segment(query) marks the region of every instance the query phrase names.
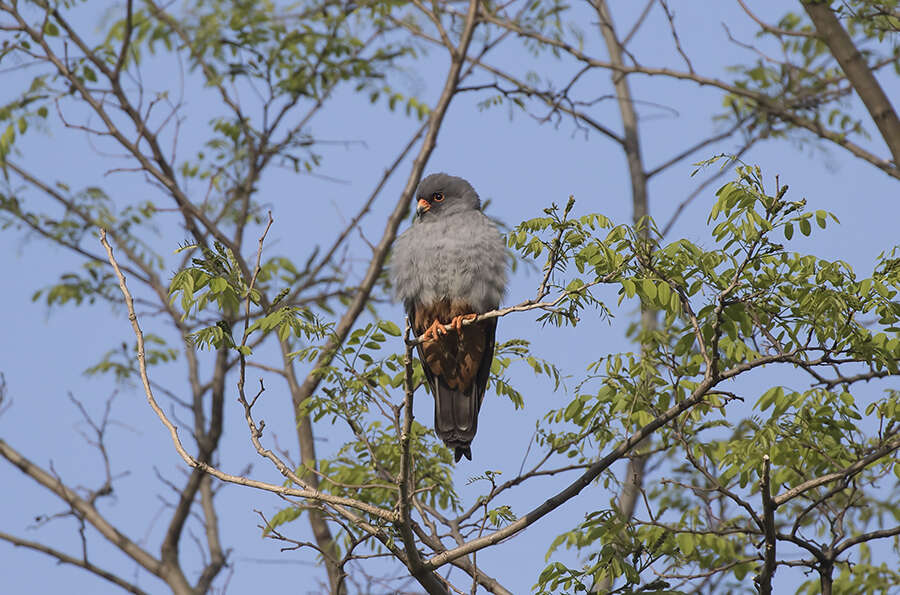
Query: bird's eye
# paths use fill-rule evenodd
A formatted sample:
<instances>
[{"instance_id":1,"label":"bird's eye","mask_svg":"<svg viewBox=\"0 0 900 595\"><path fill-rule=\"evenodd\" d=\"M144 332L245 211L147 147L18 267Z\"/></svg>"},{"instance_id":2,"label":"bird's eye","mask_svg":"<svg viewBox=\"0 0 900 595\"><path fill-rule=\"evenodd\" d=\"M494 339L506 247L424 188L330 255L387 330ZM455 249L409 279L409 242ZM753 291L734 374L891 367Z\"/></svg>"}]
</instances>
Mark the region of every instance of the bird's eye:
<instances>
[{"instance_id":1,"label":"bird's eye","mask_svg":"<svg viewBox=\"0 0 900 595\"><path fill-rule=\"evenodd\" d=\"M437 202L440 202L444 200L444 194L440 192L437 192L432 194L432 199Z\"/></svg>"}]
</instances>

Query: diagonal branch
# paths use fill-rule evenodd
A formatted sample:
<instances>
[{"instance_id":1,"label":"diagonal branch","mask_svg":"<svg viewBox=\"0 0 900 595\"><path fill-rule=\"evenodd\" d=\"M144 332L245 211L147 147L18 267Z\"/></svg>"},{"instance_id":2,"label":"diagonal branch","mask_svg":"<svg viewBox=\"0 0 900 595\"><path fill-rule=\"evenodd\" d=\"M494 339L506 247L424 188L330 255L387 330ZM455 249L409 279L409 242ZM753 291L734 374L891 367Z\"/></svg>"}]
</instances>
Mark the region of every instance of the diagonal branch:
<instances>
[{"instance_id":1,"label":"diagonal branch","mask_svg":"<svg viewBox=\"0 0 900 595\"><path fill-rule=\"evenodd\" d=\"M538 506L505 527L487 535L470 541L460 546L434 556L425 563L427 568L437 568L455 559L497 543L520 532L577 495L605 470L632 450L654 432L703 400L714 383L712 378L707 377L699 384L691 396L671 408L630 436L609 453L593 464L576 480Z\"/></svg>"},{"instance_id":2,"label":"diagonal branch","mask_svg":"<svg viewBox=\"0 0 900 595\"><path fill-rule=\"evenodd\" d=\"M564 51L583 63L596 67L612 70L621 74L637 73L649 76L661 76L681 80L691 81L701 86L713 87L755 102L762 113L771 115L789 124L809 131L823 139L830 141L840 146L855 156L866 161L880 169L893 178L900 179L900 167L894 162L880 157L848 139L846 134L839 133L825 128L821 122L803 117L793 106L780 103L777 99L763 93L708 76L666 68L659 68L636 65L615 64L611 61L598 60L565 41L548 36L492 14L484 12L480 16L484 21L546 45Z\"/></svg>"},{"instance_id":3,"label":"diagonal branch","mask_svg":"<svg viewBox=\"0 0 900 595\"><path fill-rule=\"evenodd\" d=\"M577 479L538 506L503 528L454 548L433 556L424 564L429 568L437 568L462 556L495 544L520 532L577 495L605 470L628 454L652 434L704 400L717 383L773 363L794 363L796 356L795 352L766 356L736 365L715 376L707 374L687 399L674 405L632 434L606 455L594 463ZM900 437L893 448L900 448ZM776 506L780 504L776 499Z\"/></svg>"},{"instance_id":4,"label":"diagonal branch","mask_svg":"<svg viewBox=\"0 0 900 595\"><path fill-rule=\"evenodd\" d=\"M331 364L338 348L346 338L367 303L372 290L379 277L391 246L397 234L397 230L409 211L410 202L426 164L436 144L438 134L450 103L457 91L461 71L474 31L479 0L470 0L463 31L458 45L451 57L451 63L440 98L431 114L423 143L415 160L405 186L387 222L382 238L376 247L363 280L346 311L336 326L332 336L323 348L312 369L301 385L296 399L303 401L314 393L323 377L318 371Z\"/></svg>"},{"instance_id":5,"label":"diagonal branch","mask_svg":"<svg viewBox=\"0 0 900 595\"><path fill-rule=\"evenodd\" d=\"M515 312L523 312L538 309L550 310L566 298L579 294L596 285L608 283L618 277L621 271L617 269L600 278L585 284L578 288L564 291L551 301L544 301L526 300L516 305L493 310L480 314L476 318L462 320L460 324L464 326L495 318L502 317ZM420 337L407 341L411 345L417 345L424 340ZM448 332L456 329L448 323L444 327Z\"/></svg>"},{"instance_id":6,"label":"diagonal branch","mask_svg":"<svg viewBox=\"0 0 900 595\"><path fill-rule=\"evenodd\" d=\"M91 504L82 498L74 491L64 484L56 477L34 463L16 450L5 441L0 438L0 455L38 483L46 488L68 504L107 539L138 564L153 574L165 580L163 566L161 562L117 529Z\"/></svg>"},{"instance_id":7,"label":"diagonal branch","mask_svg":"<svg viewBox=\"0 0 900 595\"><path fill-rule=\"evenodd\" d=\"M784 36L793 37L814 38L816 34L806 31L788 30L776 27L764 21L752 12L750 10L745 3L744 0L737 0L738 3L747 15L761 27L765 31L773 34L779 37Z\"/></svg>"},{"instance_id":8,"label":"diagonal branch","mask_svg":"<svg viewBox=\"0 0 900 595\"><path fill-rule=\"evenodd\" d=\"M890 101L861 53L831 8L829 2L813 2L805 0L803 6L815 26L820 38L829 48L867 109L892 155L895 167L900 167L900 120Z\"/></svg>"},{"instance_id":9,"label":"diagonal branch","mask_svg":"<svg viewBox=\"0 0 900 595\"><path fill-rule=\"evenodd\" d=\"M834 555L837 556L852 547L876 539L882 539L895 536L900 535L900 526L889 529L882 529L862 534L846 540L834 549Z\"/></svg>"},{"instance_id":10,"label":"diagonal branch","mask_svg":"<svg viewBox=\"0 0 900 595\"><path fill-rule=\"evenodd\" d=\"M158 404L153 394L146 368L143 333L140 328L134 309L132 297L106 238L106 234L101 229L100 236L119 281L119 285L124 297L130 320L137 340L138 350L137 355L141 380L148 403L168 431L177 452L190 467L199 469L222 481L259 489L282 495L309 498L338 506L342 505L355 508L387 521L394 521L395 515L391 512L355 499L330 495L313 488L291 471L278 459L272 455L272 460L286 478L302 487L298 489L288 486L272 484L224 472L203 461L199 460L187 452L178 434L178 429Z\"/></svg>"},{"instance_id":11,"label":"diagonal branch","mask_svg":"<svg viewBox=\"0 0 900 595\"><path fill-rule=\"evenodd\" d=\"M4 540L17 547L23 547L44 553L54 558L61 564L69 564L86 570L120 587L126 591L138 595L146 595L146 592L116 575L95 565L87 560L74 557L38 542L28 540L0 531L0 539Z\"/></svg>"},{"instance_id":12,"label":"diagonal branch","mask_svg":"<svg viewBox=\"0 0 900 595\"><path fill-rule=\"evenodd\" d=\"M900 449L900 436L896 435L892 439L862 458L842 470L826 474L807 481L773 498L774 505L778 507L810 490L834 481L850 478L862 472L867 466L899 449Z\"/></svg>"}]
</instances>

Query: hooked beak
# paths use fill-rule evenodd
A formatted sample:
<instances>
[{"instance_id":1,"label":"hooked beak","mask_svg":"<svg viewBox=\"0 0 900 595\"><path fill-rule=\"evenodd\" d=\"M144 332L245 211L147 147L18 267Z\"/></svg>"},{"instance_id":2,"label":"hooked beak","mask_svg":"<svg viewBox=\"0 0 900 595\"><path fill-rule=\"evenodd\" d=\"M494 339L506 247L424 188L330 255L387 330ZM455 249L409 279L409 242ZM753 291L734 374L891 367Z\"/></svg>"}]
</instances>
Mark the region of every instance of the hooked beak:
<instances>
[{"instance_id":1,"label":"hooked beak","mask_svg":"<svg viewBox=\"0 0 900 595\"><path fill-rule=\"evenodd\" d=\"M424 213L428 211L431 207L430 203L426 200L421 198L418 199L416 211L417 216L421 216Z\"/></svg>"}]
</instances>

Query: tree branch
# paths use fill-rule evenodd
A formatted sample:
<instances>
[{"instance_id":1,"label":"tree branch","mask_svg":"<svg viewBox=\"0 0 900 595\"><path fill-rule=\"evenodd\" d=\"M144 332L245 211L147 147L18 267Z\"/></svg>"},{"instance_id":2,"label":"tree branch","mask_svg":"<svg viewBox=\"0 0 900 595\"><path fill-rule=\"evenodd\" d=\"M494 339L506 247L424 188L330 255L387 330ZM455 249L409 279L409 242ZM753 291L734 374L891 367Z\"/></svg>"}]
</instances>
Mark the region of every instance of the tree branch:
<instances>
[{"instance_id":1,"label":"tree branch","mask_svg":"<svg viewBox=\"0 0 900 595\"><path fill-rule=\"evenodd\" d=\"M859 50L831 8L829 2L803 0L803 6L815 26L819 36L829 48L864 104L892 154L895 167L900 167L900 120L890 101Z\"/></svg>"},{"instance_id":2,"label":"tree branch","mask_svg":"<svg viewBox=\"0 0 900 595\"><path fill-rule=\"evenodd\" d=\"M346 338L362 311L380 274L400 224L409 212L410 202L429 158L434 149L440 128L450 103L457 90L461 69L466 57L476 23L479 0L470 0L463 30L458 46L451 56L451 62L442 92L430 116L424 140L403 190L388 220L381 239L376 247L363 280L347 309L336 326L333 334L323 347L311 371L299 388L296 400L303 401L314 393L322 379L319 370L330 365L338 348Z\"/></svg>"},{"instance_id":3,"label":"tree branch","mask_svg":"<svg viewBox=\"0 0 900 595\"><path fill-rule=\"evenodd\" d=\"M842 147L855 156L866 161L882 170L893 178L900 179L900 168L890 160L883 159L847 139L846 135L829 130L818 121L805 118L800 115L794 106L780 104L777 99L760 92L696 73L683 72L667 68L657 68L634 65L618 65L610 61L596 60L579 49L566 42L523 27L514 22L483 12L480 17L487 22L525 37L564 51L583 63L615 71L622 74L638 73L650 76L662 76L680 80L692 81L701 86L710 86L754 101L762 112L774 116L783 121L811 132Z\"/></svg>"},{"instance_id":4,"label":"tree branch","mask_svg":"<svg viewBox=\"0 0 900 595\"><path fill-rule=\"evenodd\" d=\"M863 471L866 467L881 458L895 451L900 449L900 436L896 436L880 447L874 450L868 455L862 458L840 471L829 473L807 481L781 494L772 500L777 508L791 500L814 488L834 481L848 478L856 475Z\"/></svg>"},{"instance_id":5,"label":"tree branch","mask_svg":"<svg viewBox=\"0 0 900 595\"><path fill-rule=\"evenodd\" d=\"M182 581L169 582L166 569L161 561L155 558L116 528L91 504L83 499L74 491L64 484L56 477L35 464L17 451L5 441L0 438L0 455L17 467L24 473L49 490L68 504L89 523L93 526L110 542L145 569L169 583L174 590L178 585L188 590L182 592L189 592L190 588L182 576Z\"/></svg>"},{"instance_id":6,"label":"tree branch","mask_svg":"<svg viewBox=\"0 0 900 595\"><path fill-rule=\"evenodd\" d=\"M147 595L146 592L115 574L98 567L85 559L79 559L40 543L31 541L0 531L0 539L7 541L17 547L23 547L44 553L56 559L63 564L69 564L86 570L120 587L126 591L138 595Z\"/></svg>"},{"instance_id":7,"label":"tree branch","mask_svg":"<svg viewBox=\"0 0 900 595\"><path fill-rule=\"evenodd\" d=\"M361 510L384 520L391 521L395 519L395 515L388 511L358 500L330 495L309 487L307 483L293 473L276 457L273 461L286 478L301 486L300 489L268 483L226 473L194 457L187 452L178 434L178 429L161 409L153 395L146 369L143 333L140 328L133 306L133 299L125 283L125 279L119 268L103 230L100 231L101 242L107 250L107 254L119 280L119 285L124 297L129 316L138 344L137 355L140 373L145 395L151 408L166 428L177 452L190 467L199 469L223 481L288 496L294 496L313 499L336 505L343 505Z\"/></svg>"},{"instance_id":8,"label":"tree branch","mask_svg":"<svg viewBox=\"0 0 900 595\"><path fill-rule=\"evenodd\" d=\"M772 581L777 568L776 563L776 531L774 515L776 508L772 499L770 481L771 462L768 455L763 456L763 468L760 480L760 489L763 507L763 524L764 540L763 565L758 575L754 580L761 595L772 595Z\"/></svg>"}]
</instances>

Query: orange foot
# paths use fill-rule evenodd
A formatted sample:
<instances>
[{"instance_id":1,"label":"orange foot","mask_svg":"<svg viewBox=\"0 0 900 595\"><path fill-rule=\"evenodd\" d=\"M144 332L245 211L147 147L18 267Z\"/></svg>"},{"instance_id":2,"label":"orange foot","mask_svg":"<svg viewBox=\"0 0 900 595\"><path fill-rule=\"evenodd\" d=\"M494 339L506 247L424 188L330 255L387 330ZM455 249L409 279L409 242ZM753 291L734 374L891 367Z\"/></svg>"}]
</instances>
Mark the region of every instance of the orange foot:
<instances>
[{"instance_id":1,"label":"orange foot","mask_svg":"<svg viewBox=\"0 0 900 595\"><path fill-rule=\"evenodd\" d=\"M474 313L469 314L460 315L453 318L450 323L451 325L456 331L459 335L461 332L463 320L469 321L474 320L478 315Z\"/></svg>"},{"instance_id":2,"label":"orange foot","mask_svg":"<svg viewBox=\"0 0 900 595\"><path fill-rule=\"evenodd\" d=\"M447 331L444 326L439 320L435 319L431 326L420 336L423 341L433 341L437 340L438 335L443 335L447 333Z\"/></svg>"}]
</instances>

